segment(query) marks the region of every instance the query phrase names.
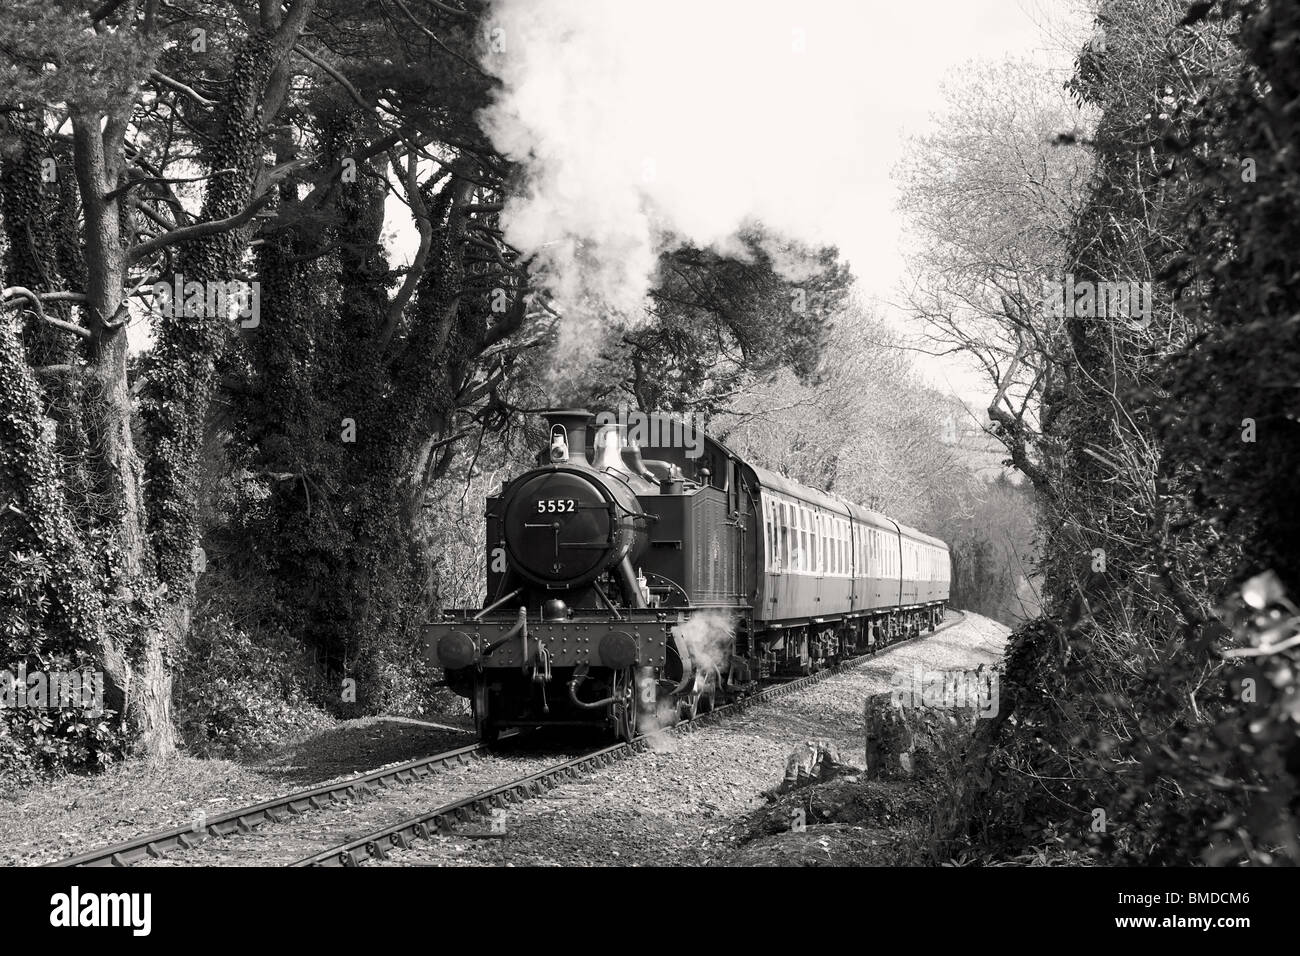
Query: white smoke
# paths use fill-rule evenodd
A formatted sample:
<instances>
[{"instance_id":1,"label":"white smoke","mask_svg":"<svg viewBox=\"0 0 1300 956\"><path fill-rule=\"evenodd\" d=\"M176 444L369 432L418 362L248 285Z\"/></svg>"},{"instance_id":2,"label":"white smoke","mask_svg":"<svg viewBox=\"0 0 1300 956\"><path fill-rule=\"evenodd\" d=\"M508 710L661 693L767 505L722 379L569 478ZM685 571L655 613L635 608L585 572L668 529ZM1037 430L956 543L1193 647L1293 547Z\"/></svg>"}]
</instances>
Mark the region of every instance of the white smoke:
<instances>
[{"instance_id":1,"label":"white smoke","mask_svg":"<svg viewBox=\"0 0 1300 956\"><path fill-rule=\"evenodd\" d=\"M690 656L694 673L694 683L686 687L682 693L717 693L725 681L734 645L735 624L731 614L719 611L705 611L694 615L684 624L674 630ZM656 701L655 707L642 710L638 723L638 731L647 737L650 749L656 752L675 752L679 745L677 738L666 731L677 723L677 705L668 695Z\"/></svg>"},{"instance_id":2,"label":"white smoke","mask_svg":"<svg viewBox=\"0 0 1300 956\"><path fill-rule=\"evenodd\" d=\"M495 0L485 33L483 61L504 87L479 120L499 150L522 165L526 179L503 213L507 241L538 256L565 320L565 336L591 342L610 313L635 321L640 314L661 252L685 241L734 253L737 231L759 220L768 231L813 247L833 242L848 222L861 229L864 161L872 147L864 105L880 93L867 84L845 85L863 61L863 38L880 30L879 15L859 0L809 0L805 2L665 0L657 3L607 2L603 0ZM786 245L769 250L792 279L804 266Z\"/></svg>"},{"instance_id":3,"label":"white smoke","mask_svg":"<svg viewBox=\"0 0 1300 956\"><path fill-rule=\"evenodd\" d=\"M734 621L729 613L718 611L704 611L693 616L678 628L682 641L688 649L695 672L695 686L697 690L718 689L725 680L734 645Z\"/></svg>"}]
</instances>

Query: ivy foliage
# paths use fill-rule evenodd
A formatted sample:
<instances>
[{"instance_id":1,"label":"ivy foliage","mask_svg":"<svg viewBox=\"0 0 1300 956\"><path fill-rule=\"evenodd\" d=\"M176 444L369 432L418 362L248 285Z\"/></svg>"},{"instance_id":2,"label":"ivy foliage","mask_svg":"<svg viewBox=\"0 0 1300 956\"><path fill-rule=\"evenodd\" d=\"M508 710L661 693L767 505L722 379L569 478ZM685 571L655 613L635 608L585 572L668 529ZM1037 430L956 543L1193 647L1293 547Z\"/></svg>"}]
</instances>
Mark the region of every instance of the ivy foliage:
<instances>
[{"instance_id":1,"label":"ivy foliage","mask_svg":"<svg viewBox=\"0 0 1300 956\"><path fill-rule=\"evenodd\" d=\"M1145 329L1075 319L1063 326L1069 355L1044 398L1043 561L1047 614L1014 634L1008 653L1001 711L977 731L957 821L936 843L937 859L977 846L986 858L1138 864L1292 864L1299 862L1300 690L1297 686L1297 570L1295 476L1299 474L1300 340L1294 255L1299 197L1300 13L1293 4L1261 0L1194 5L1106 0L1098 6L1097 35L1080 53L1070 87L1100 113L1091 141L1097 163L1086 201L1076 214L1067 273L1099 281L1135 277L1156 283L1155 320Z\"/></svg>"}]
</instances>

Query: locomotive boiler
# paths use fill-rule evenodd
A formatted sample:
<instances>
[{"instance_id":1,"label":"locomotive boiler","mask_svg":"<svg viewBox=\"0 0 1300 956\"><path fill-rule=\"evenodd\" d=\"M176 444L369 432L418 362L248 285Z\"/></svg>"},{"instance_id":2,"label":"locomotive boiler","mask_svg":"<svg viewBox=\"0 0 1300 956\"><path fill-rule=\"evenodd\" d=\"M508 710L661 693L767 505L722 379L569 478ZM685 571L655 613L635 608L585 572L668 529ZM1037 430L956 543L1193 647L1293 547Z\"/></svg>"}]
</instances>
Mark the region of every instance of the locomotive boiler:
<instances>
[{"instance_id":1,"label":"locomotive boiler","mask_svg":"<svg viewBox=\"0 0 1300 956\"><path fill-rule=\"evenodd\" d=\"M744 461L682 419L622 411L618 416L568 409L547 414L549 440L534 464L487 500L487 606L448 612L424 627L424 652L445 671L449 687L471 700L479 737L492 743L505 728L550 725L599 725L624 739L711 707L718 698L741 694L782 673L807 673L840 657L935 626L948 599L949 553L943 543L841 499L826 495Z\"/></svg>"}]
</instances>

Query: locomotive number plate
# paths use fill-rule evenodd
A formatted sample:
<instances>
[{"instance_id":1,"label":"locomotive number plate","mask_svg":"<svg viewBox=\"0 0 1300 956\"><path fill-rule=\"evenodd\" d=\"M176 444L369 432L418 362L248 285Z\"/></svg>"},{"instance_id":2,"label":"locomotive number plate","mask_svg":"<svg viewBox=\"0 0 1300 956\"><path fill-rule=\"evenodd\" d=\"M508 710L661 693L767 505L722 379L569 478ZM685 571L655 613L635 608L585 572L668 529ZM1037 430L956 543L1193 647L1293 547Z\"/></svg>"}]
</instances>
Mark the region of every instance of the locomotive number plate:
<instances>
[{"instance_id":1,"label":"locomotive number plate","mask_svg":"<svg viewBox=\"0 0 1300 956\"><path fill-rule=\"evenodd\" d=\"M576 499L539 499L537 502L537 512L543 513L574 512L576 507Z\"/></svg>"}]
</instances>

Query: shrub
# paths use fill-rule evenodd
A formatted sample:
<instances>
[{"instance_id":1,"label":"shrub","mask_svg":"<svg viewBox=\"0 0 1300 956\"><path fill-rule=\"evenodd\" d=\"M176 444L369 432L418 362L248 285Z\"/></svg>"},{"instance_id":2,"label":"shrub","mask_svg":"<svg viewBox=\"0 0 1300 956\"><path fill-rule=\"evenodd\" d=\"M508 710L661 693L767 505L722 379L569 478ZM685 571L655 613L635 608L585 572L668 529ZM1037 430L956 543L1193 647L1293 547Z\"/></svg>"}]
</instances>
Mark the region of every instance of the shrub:
<instances>
[{"instance_id":1,"label":"shrub","mask_svg":"<svg viewBox=\"0 0 1300 956\"><path fill-rule=\"evenodd\" d=\"M310 670L287 634L259 634L256 640L227 617L218 615L197 621L179 664L175 692L179 729L188 747L198 756L230 756L263 749L330 723L330 718L310 702Z\"/></svg>"},{"instance_id":2,"label":"shrub","mask_svg":"<svg viewBox=\"0 0 1300 956\"><path fill-rule=\"evenodd\" d=\"M106 710L93 715L84 708L25 708L0 709L0 779L8 783L28 784L61 771L101 771L125 754L127 738L119 723L114 722L115 712Z\"/></svg>"}]
</instances>

